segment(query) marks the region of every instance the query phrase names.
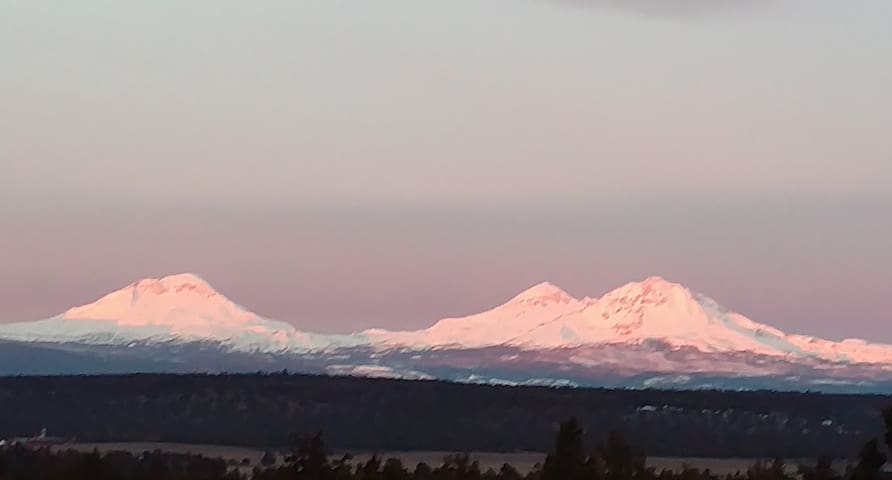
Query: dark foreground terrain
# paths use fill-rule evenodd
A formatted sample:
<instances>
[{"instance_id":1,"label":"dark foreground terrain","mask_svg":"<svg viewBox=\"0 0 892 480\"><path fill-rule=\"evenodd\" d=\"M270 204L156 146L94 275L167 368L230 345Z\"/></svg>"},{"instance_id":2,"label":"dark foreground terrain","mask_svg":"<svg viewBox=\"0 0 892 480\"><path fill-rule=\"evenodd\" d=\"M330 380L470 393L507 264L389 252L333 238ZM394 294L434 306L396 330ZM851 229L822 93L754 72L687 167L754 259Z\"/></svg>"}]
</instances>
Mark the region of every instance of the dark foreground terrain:
<instances>
[{"instance_id":1,"label":"dark foreground terrain","mask_svg":"<svg viewBox=\"0 0 892 480\"><path fill-rule=\"evenodd\" d=\"M734 471L721 473L682 464L679 468L660 468L652 466L642 450L628 443L620 433L612 432L592 447L586 444L585 432L574 418L560 424L551 448L542 461L522 472L511 462L486 467L467 454L451 454L431 463L406 464L397 457L382 458L374 455L359 459L348 455L332 455L320 434L295 436L290 447L284 452L267 451L259 460L210 458L195 454L166 452L161 450L137 452L109 450L85 452L74 449L53 448L27 443L0 444L0 480L367 480L891 480L892 476L883 470L887 460L882 443L877 438L866 442L856 459L838 468L831 457L824 456L815 461L789 464L782 460L758 461ZM892 448L892 409L884 413L886 429L885 443Z\"/></svg>"},{"instance_id":2,"label":"dark foreground terrain","mask_svg":"<svg viewBox=\"0 0 892 480\"><path fill-rule=\"evenodd\" d=\"M413 381L277 374L225 375L142 375L110 376L0 377L0 438L31 434L46 426L50 434L84 442L169 442L266 447L288 446L294 434L321 431L332 449L367 451L548 451L558 423L574 416L592 439L604 438L609 431L618 431L650 456L815 458L824 454L853 459L867 440L884 432L880 411L892 402L892 397L881 396L748 392L571 389L485 386L433 381Z\"/></svg>"}]
</instances>

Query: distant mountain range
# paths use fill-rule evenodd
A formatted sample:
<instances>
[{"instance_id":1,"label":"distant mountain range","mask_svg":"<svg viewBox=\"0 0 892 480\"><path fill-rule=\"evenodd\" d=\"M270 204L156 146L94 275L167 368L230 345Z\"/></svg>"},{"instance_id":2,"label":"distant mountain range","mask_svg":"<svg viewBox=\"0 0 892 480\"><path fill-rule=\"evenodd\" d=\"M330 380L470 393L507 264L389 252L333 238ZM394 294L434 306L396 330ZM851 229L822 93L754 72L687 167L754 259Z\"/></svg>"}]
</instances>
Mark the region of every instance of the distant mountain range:
<instances>
[{"instance_id":1,"label":"distant mountain range","mask_svg":"<svg viewBox=\"0 0 892 480\"><path fill-rule=\"evenodd\" d=\"M302 372L414 378L437 378L469 382L579 386L813 390L855 392L892 392L892 346L857 340L832 341L787 333L726 310L712 299L656 276L624 285L598 298L574 298L553 284L541 283L488 311L466 317L441 320L429 328L415 331L367 330L347 335L316 334L299 330L290 323L263 318L230 301L195 274L180 274L157 279L143 279L90 303L45 320L0 325L0 374L257 371L286 369Z\"/></svg>"}]
</instances>

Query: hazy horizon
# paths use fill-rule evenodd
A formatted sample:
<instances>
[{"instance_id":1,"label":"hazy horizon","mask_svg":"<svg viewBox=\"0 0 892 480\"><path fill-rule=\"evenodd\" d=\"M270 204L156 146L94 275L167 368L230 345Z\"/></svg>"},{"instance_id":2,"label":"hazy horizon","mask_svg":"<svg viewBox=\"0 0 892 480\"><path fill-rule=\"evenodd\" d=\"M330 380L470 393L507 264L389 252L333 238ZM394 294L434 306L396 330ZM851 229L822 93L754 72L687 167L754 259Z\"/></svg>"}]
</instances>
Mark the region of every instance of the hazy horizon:
<instances>
[{"instance_id":1,"label":"hazy horizon","mask_svg":"<svg viewBox=\"0 0 892 480\"><path fill-rule=\"evenodd\" d=\"M792 333L812 334L833 339L854 336L883 341L892 340L880 320L886 312L881 301L887 284L864 282L860 275L880 277L888 266L881 253L890 235L876 225L890 197L843 199L772 199L761 202L729 201L721 205L690 197L669 202L663 195L615 205L541 205L476 207L435 206L390 208L331 207L297 208L245 206L224 211L213 207L183 207L172 201L151 205L131 203L72 205L60 201L32 202L25 211L0 210L16 232L41 232L41 236L8 235L6 251L32 251L31 255L8 258L2 284L3 321L37 320L90 301L139 279L186 272L197 273L234 301L266 317L289 321L303 329L324 332L346 332L371 327L409 329L425 327L442 318L481 312L540 282L551 281L575 296L598 296L622 284L657 274L714 298L725 307ZM875 236L853 238L851 233L875 228ZM48 211L65 214L50 224L44 222ZM72 255L61 263L58 250L62 244ZM771 265L759 260L768 255L779 259ZM830 270L835 277L816 280ZM290 252L273 257L268 252Z\"/></svg>"},{"instance_id":2,"label":"hazy horizon","mask_svg":"<svg viewBox=\"0 0 892 480\"><path fill-rule=\"evenodd\" d=\"M395 0L365 4L318 1L249 3L226 1L123 3L94 1L52 5L13 0L0 20L0 224L0 322L38 320L87 302L138 279L182 272L198 273L231 299L267 317L295 322L300 329L341 333L374 326L407 330L487 309L537 282L551 281L577 296L597 296L624 283L657 274L707 294L734 311L792 333L892 342L889 311L892 231L888 210L892 202L892 61L892 1L841 3L830 0L460 0L432 3Z\"/></svg>"}]
</instances>

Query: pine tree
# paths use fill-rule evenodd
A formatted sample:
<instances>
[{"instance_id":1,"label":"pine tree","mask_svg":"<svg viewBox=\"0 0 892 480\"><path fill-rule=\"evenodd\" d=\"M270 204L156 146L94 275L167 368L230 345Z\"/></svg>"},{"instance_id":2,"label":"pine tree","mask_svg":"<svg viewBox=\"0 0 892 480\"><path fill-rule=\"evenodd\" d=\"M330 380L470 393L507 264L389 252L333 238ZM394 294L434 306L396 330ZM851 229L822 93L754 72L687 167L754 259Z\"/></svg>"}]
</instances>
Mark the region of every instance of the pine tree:
<instances>
[{"instance_id":1,"label":"pine tree","mask_svg":"<svg viewBox=\"0 0 892 480\"><path fill-rule=\"evenodd\" d=\"M806 466L800 466L799 472L802 476L803 480L836 480L840 478L839 474L832 468L833 461L832 457L824 455L820 457L814 467Z\"/></svg>"},{"instance_id":2,"label":"pine tree","mask_svg":"<svg viewBox=\"0 0 892 480\"><path fill-rule=\"evenodd\" d=\"M546 457L543 467L542 476L543 480L575 480L583 478L586 460L583 442L584 432L575 418L571 419L561 424L555 440L554 448Z\"/></svg>"},{"instance_id":3,"label":"pine tree","mask_svg":"<svg viewBox=\"0 0 892 480\"><path fill-rule=\"evenodd\" d=\"M260 460L261 465L268 467L273 466L276 462L276 454L270 450L266 450Z\"/></svg>"},{"instance_id":4,"label":"pine tree","mask_svg":"<svg viewBox=\"0 0 892 480\"><path fill-rule=\"evenodd\" d=\"M853 476L853 480L875 480L880 477L881 470L887 459L886 455L879 449L879 442L875 439L871 439L862 449L859 455L859 461L854 470Z\"/></svg>"},{"instance_id":5,"label":"pine tree","mask_svg":"<svg viewBox=\"0 0 892 480\"><path fill-rule=\"evenodd\" d=\"M601 460L606 472L607 478L611 480L628 480L634 478L644 471L645 467L645 457L642 451L633 447L627 443L624 437L617 432L611 432L608 436L606 443L596 450L597 455Z\"/></svg>"},{"instance_id":6,"label":"pine tree","mask_svg":"<svg viewBox=\"0 0 892 480\"><path fill-rule=\"evenodd\" d=\"M327 454L322 437L321 432L317 434L300 438L296 443L293 466L297 478L315 480L328 478L330 471Z\"/></svg>"}]
</instances>

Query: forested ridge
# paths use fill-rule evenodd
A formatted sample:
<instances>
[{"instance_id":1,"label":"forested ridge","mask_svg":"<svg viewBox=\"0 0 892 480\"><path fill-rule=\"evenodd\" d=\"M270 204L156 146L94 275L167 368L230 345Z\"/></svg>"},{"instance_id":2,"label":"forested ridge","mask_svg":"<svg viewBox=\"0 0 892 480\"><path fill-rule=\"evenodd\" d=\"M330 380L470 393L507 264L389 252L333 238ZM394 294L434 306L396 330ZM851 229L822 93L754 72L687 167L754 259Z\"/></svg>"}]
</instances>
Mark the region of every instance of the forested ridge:
<instances>
[{"instance_id":1,"label":"forested ridge","mask_svg":"<svg viewBox=\"0 0 892 480\"><path fill-rule=\"evenodd\" d=\"M867 439L883 433L878 414L892 399L882 396L762 392L618 390L488 386L432 381L415 381L278 374L224 375L144 375L108 376L0 377L0 437L31 434L46 426L50 434L86 442L153 441L283 448L295 432L324 432L327 444L337 450L388 451L411 450L444 451L546 451L557 424L574 417L593 439L613 431L621 431L629 442L656 456L815 458L823 454L852 459Z\"/></svg>"}]
</instances>

